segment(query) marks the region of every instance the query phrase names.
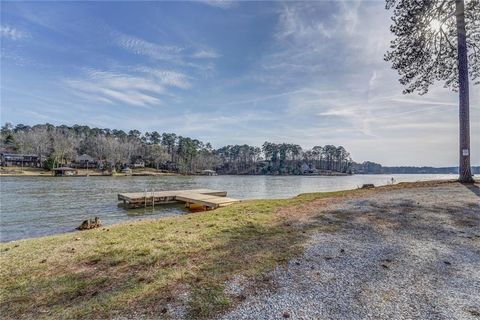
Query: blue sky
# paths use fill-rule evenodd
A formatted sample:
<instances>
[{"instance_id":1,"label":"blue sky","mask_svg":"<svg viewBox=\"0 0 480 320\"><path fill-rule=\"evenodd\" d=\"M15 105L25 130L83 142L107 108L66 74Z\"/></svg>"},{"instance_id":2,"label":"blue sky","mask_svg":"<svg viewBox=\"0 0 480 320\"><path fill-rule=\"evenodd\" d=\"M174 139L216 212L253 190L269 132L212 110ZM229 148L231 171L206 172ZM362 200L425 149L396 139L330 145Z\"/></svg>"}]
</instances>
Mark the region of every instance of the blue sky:
<instances>
[{"instance_id":1,"label":"blue sky","mask_svg":"<svg viewBox=\"0 0 480 320\"><path fill-rule=\"evenodd\" d=\"M316 145L334 144L346 147L356 161L372 160L387 165L423 165L448 166L457 164L458 151L457 95L438 84L425 96L412 95L404 96L396 74L383 59L390 37L390 20L383 1L251 2L204 1L192 2L9 2L1 1L1 121L28 124L45 123L92 126L146 131L173 132L211 142L216 147L228 144L244 143L260 145L265 141L298 143L306 148ZM472 159L474 164L480 164L480 89L471 87Z\"/></svg>"}]
</instances>

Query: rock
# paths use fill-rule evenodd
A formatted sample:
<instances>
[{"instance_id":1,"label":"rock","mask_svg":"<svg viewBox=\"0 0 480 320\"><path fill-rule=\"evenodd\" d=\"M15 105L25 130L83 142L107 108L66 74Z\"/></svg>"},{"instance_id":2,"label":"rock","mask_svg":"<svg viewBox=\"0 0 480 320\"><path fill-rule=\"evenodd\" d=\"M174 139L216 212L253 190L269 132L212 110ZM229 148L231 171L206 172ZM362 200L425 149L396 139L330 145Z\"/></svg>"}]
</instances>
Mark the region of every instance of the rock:
<instances>
[{"instance_id":1,"label":"rock","mask_svg":"<svg viewBox=\"0 0 480 320\"><path fill-rule=\"evenodd\" d=\"M284 311L282 315L283 317L284 318L290 318L290 314L286 311L285 312Z\"/></svg>"},{"instance_id":2,"label":"rock","mask_svg":"<svg viewBox=\"0 0 480 320\"><path fill-rule=\"evenodd\" d=\"M39 262L41 263L46 263L46 261L48 260L44 259Z\"/></svg>"},{"instance_id":3,"label":"rock","mask_svg":"<svg viewBox=\"0 0 480 320\"><path fill-rule=\"evenodd\" d=\"M97 217L93 218L95 219L88 219L82 222L82 224L78 227L75 229L82 230L87 230L97 228L101 226L101 220Z\"/></svg>"},{"instance_id":4,"label":"rock","mask_svg":"<svg viewBox=\"0 0 480 320\"><path fill-rule=\"evenodd\" d=\"M80 241L82 239L78 237L74 239L76 240L74 241Z\"/></svg>"},{"instance_id":5,"label":"rock","mask_svg":"<svg viewBox=\"0 0 480 320\"><path fill-rule=\"evenodd\" d=\"M448 261L442 261L445 263L443 264L450 265L452 264Z\"/></svg>"},{"instance_id":6,"label":"rock","mask_svg":"<svg viewBox=\"0 0 480 320\"><path fill-rule=\"evenodd\" d=\"M373 185L375 184L363 184L361 187L361 189L368 189L376 187Z\"/></svg>"}]
</instances>

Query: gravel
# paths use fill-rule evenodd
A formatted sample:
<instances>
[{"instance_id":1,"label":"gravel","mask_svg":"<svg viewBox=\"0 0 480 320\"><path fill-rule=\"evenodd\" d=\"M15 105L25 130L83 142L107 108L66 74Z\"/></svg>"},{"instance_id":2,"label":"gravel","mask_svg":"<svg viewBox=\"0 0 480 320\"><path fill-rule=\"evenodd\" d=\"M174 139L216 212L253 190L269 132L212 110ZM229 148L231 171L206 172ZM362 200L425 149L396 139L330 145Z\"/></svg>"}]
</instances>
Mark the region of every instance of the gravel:
<instances>
[{"instance_id":1,"label":"gravel","mask_svg":"<svg viewBox=\"0 0 480 320\"><path fill-rule=\"evenodd\" d=\"M458 184L446 184L434 187L403 189L377 193L366 198L343 201L327 207L313 209L324 212L326 218L342 225L339 231L332 233L315 233L311 238L302 256L276 269L268 275L272 286L251 287L247 294L238 278L227 286L232 294L244 294L247 298L232 310L220 317L220 319L446 319L480 319L480 189L478 185L469 187Z\"/></svg>"}]
</instances>

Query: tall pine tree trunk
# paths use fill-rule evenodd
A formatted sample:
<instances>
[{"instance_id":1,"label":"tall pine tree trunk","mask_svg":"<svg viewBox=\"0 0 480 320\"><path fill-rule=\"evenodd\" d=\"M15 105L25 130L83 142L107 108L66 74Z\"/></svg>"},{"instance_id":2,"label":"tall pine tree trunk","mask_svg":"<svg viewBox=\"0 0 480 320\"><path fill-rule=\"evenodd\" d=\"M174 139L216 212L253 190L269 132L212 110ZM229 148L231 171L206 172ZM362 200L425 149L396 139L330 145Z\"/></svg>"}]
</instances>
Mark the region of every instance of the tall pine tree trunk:
<instances>
[{"instance_id":1,"label":"tall pine tree trunk","mask_svg":"<svg viewBox=\"0 0 480 320\"><path fill-rule=\"evenodd\" d=\"M471 173L470 160L470 153L471 155L470 144L469 103L468 64L467 56L466 35L464 8L464 0L456 0L456 13L457 35L458 61L459 99L459 125L460 133L459 146L460 150L459 173L459 182L471 182L473 181Z\"/></svg>"}]
</instances>

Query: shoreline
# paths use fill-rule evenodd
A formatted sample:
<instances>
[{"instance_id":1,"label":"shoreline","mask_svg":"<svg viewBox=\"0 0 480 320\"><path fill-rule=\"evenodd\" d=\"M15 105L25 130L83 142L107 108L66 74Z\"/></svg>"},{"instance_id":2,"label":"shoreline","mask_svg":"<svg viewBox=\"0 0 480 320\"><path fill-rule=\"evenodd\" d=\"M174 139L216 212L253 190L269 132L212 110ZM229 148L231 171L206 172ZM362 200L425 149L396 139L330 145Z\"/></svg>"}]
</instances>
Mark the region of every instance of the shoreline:
<instances>
[{"instance_id":1,"label":"shoreline","mask_svg":"<svg viewBox=\"0 0 480 320\"><path fill-rule=\"evenodd\" d=\"M262 279L269 272L301 255L311 236L318 233L334 235L358 217L369 217L368 212L361 211L366 199L386 198L403 193L415 195L421 193L435 196L428 201L436 201L440 194L452 194L477 201L480 196L480 184L464 185L457 182L444 180L406 183L377 187L373 189L360 189L332 192L302 194L292 198L276 200L250 200L215 210L157 219L146 219L139 221L126 221L95 229L13 241L0 244L0 281L2 313L7 318L30 318L39 310L45 318L124 318L153 317L165 313L174 318L210 318L218 316L245 300L242 296L228 293L229 282L241 276L248 280L246 288L261 288L265 283ZM359 216L343 213L334 208L354 201L361 203ZM397 201L390 204L394 208L401 208L406 201ZM383 207L370 208L382 212ZM465 219L465 215L458 215L458 219ZM179 297L189 297L185 301Z\"/></svg>"},{"instance_id":2,"label":"shoreline","mask_svg":"<svg viewBox=\"0 0 480 320\"><path fill-rule=\"evenodd\" d=\"M434 176L443 175L458 175L458 173L366 173L344 174L341 173L337 174L315 174L293 175L279 175L257 174L218 174L213 176L200 174L192 174L166 173L136 173L128 174L124 173L108 174L95 173L91 174L82 174L67 176L54 176L51 172L33 173L0 173L0 177L47 177L64 178L87 177L119 177L152 176L201 176L210 177L233 176L255 176L278 177L338 177L361 176L375 176L384 175L389 176L404 175L408 176L421 175L430 175Z\"/></svg>"},{"instance_id":3,"label":"shoreline","mask_svg":"<svg viewBox=\"0 0 480 320\"><path fill-rule=\"evenodd\" d=\"M0 172L0 177L54 177L58 178L61 177L96 177L137 176L167 176L180 175L173 172L158 172L154 169L148 170L135 170L131 173L127 173L117 172L113 174L105 174L98 170L94 170L78 169L79 174L74 175L56 176L53 175L52 171L48 171L43 169L33 168L8 167L7 167L3 168L15 168L10 170L8 169L2 169ZM19 171L21 172L14 172Z\"/></svg>"},{"instance_id":4,"label":"shoreline","mask_svg":"<svg viewBox=\"0 0 480 320\"><path fill-rule=\"evenodd\" d=\"M358 186L349 189L315 192L301 193L291 197L269 198L256 198L242 199L241 202L258 201L288 201L306 195L315 194L319 195L333 193L352 192L366 190ZM367 189L373 191L379 191L384 189L382 188L391 188L399 185L405 187L404 185L430 183L428 182L439 183L449 183L458 182L454 179L447 179L443 180L427 180L412 182L400 182L393 184L377 185L373 188ZM119 221L109 224L102 225L102 227L110 227L118 224L129 223L147 220L153 220L164 219L177 216L200 213L205 211L192 211L190 212L185 212L163 217L147 217L132 221L128 220ZM74 225L72 228L67 231L63 231L31 237L9 240L4 241L0 240L0 244L10 243L16 241L20 241L32 239L38 239L46 237L56 236L66 234L70 234L78 231ZM86 177L78 175L79 176L65 176L65 178L71 178ZM117 175L117 177L129 177L133 175L124 176L126 175ZM101 175L93 175L90 177L106 177ZM83 218L93 218L93 216L86 216ZM53 176L47 176L51 177L60 178ZM172 176L176 176L174 173ZM27 175L22 177L28 177Z\"/></svg>"},{"instance_id":5,"label":"shoreline","mask_svg":"<svg viewBox=\"0 0 480 320\"><path fill-rule=\"evenodd\" d=\"M382 192L385 188L390 189L398 189L395 187L406 188L414 188L426 184L435 183L433 184L456 183L457 179L446 179L444 180L427 180L412 182L401 182L393 184L383 185L377 185L373 188L363 189L359 186L348 189L306 193L301 193L293 197L277 198L258 198L242 199L241 203L246 203L256 201L289 201L301 197L309 195L317 195L321 196L325 194L346 193L367 191L374 192ZM141 218L137 220L125 220L103 225L102 228L112 227L127 223L134 223L149 220L153 221L188 215L205 213L205 211L193 212L186 212L164 217L151 217ZM19 241L40 239L46 237L52 237L75 233L76 232L84 232L82 231L78 231L74 225L71 230L65 231L31 237L9 240L4 241L0 240L0 245ZM84 176L67 176L67 178L86 177ZM90 177L103 177L100 175L93 175ZM85 219L92 218L94 216L85 216ZM125 175L118 175L118 177L125 177ZM474 184L479 182L475 180Z\"/></svg>"}]
</instances>

